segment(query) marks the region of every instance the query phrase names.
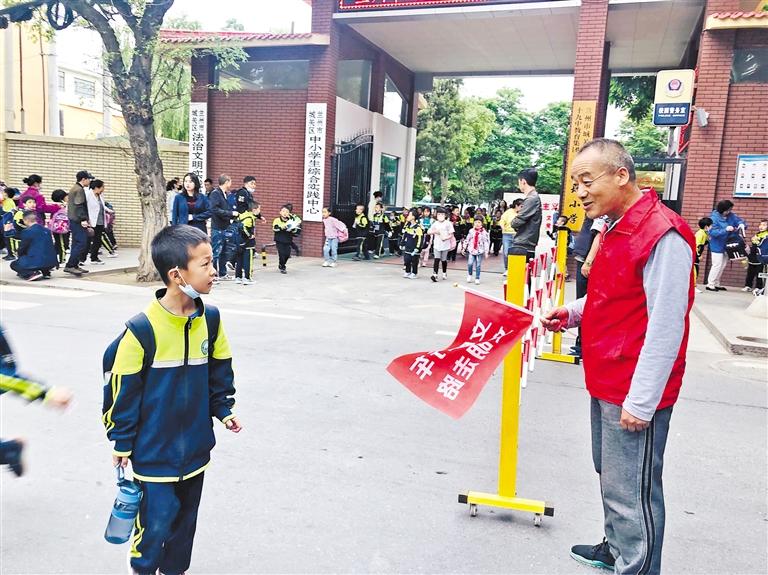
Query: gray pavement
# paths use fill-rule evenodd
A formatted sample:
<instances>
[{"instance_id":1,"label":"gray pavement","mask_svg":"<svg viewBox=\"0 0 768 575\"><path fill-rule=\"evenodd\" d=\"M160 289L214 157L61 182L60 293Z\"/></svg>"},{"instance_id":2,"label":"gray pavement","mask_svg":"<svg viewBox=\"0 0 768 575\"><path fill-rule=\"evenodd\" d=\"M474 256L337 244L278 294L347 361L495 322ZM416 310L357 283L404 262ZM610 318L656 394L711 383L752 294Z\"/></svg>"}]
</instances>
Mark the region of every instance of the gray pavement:
<instances>
[{"instance_id":1,"label":"gray pavement","mask_svg":"<svg viewBox=\"0 0 768 575\"><path fill-rule=\"evenodd\" d=\"M530 515L483 508L475 519L456 501L459 491L495 489L498 451L500 372L494 376L471 411L456 422L420 402L386 373L385 367L394 356L448 344L460 321L462 292L452 286L466 274L451 270L449 281L433 284L425 275L414 281L402 279L396 265L345 262L335 269L323 269L315 258L291 259L287 276L259 268L256 286L222 285L207 299L221 307L235 358L239 414L246 429L237 436L217 428L219 442L206 480L191 573L595 573L567 557L571 544L598 542L602 536L599 488L589 452L589 404L580 367L539 362L523 394L518 495L555 502L556 514L535 529ZM0 401L1 436L25 436L29 442L29 475L16 481L6 470L0 474L1 573L125 573L127 546L107 545L102 536L115 492L108 445L100 421L102 386L100 369L102 349L119 333L123 321L144 307L152 288L87 281L88 290L73 290L53 282L44 287L14 284L0 286L0 318L12 337L23 369L51 382L72 387L77 403L64 415L7 396ZM667 573L765 573L768 558L766 383L768 370L764 359L732 356L693 317L688 373L672 422L666 461L667 534L663 564ZM501 274L486 274L481 289L499 295Z\"/></svg>"},{"instance_id":2,"label":"gray pavement","mask_svg":"<svg viewBox=\"0 0 768 575\"><path fill-rule=\"evenodd\" d=\"M699 318L718 340L729 352L740 355L752 355L762 357L768 357L768 318L751 313L747 310L755 301L755 297L750 293L746 293L735 288L728 288L729 291L715 293L704 291L696 296L694 311ZM761 296L763 303L766 296Z\"/></svg>"}]
</instances>

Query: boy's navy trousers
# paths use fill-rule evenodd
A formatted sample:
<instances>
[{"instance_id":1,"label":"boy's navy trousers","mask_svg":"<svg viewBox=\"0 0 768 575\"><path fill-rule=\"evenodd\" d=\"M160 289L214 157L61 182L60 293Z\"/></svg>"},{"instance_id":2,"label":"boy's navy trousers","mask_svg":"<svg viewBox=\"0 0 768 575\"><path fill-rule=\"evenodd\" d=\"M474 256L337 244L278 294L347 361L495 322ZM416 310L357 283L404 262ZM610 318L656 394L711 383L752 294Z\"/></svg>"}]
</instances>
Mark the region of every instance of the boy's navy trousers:
<instances>
[{"instance_id":1,"label":"boy's navy trousers","mask_svg":"<svg viewBox=\"0 0 768 575\"><path fill-rule=\"evenodd\" d=\"M197 518L203 483L204 472L185 481L163 483L157 482L137 481L142 490L142 500L134 529L130 560L130 564L134 571L141 575L155 574L158 569L165 575L179 575L189 569Z\"/></svg>"}]
</instances>

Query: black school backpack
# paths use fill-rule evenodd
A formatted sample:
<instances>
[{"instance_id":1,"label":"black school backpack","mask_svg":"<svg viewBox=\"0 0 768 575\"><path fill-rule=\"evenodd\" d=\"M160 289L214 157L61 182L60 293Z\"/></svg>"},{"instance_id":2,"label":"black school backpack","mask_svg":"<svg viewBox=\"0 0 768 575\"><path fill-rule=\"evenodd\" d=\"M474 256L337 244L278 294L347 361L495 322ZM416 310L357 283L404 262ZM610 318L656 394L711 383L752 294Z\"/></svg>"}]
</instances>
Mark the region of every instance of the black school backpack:
<instances>
[{"instance_id":1,"label":"black school backpack","mask_svg":"<svg viewBox=\"0 0 768 575\"><path fill-rule=\"evenodd\" d=\"M142 367L142 377L145 377L154 360L156 345L153 328L147 316L143 312L138 314L126 322L126 328L107 348L103 357L103 368L104 378L109 388L109 375L112 371L114 364L119 344L128 329L132 332L144 350L144 355ZM208 330L208 356L212 357L220 322L220 313L217 307L211 306L205 306L205 318Z\"/></svg>"}]
</instances>

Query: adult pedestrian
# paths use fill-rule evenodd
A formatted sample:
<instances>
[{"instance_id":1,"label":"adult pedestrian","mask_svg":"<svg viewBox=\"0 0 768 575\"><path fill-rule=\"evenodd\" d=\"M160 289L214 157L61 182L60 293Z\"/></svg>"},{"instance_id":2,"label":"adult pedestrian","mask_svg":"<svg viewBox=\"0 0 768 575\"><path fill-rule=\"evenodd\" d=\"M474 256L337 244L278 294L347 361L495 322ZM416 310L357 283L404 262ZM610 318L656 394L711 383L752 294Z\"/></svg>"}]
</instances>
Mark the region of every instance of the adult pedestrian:
<instances>
[{"instance_id":1,"label":"adult pedestrian","mask_svg":"<svg viewBox=\"0 0 768 575\"><path fill-rule=\"evenodd\" d=\"M577 186L577 194L589 219L607 215L613 223L602 236L600 248L592 267L586 296L547 313L541 323L552 332L581 324L583 332L582 355L587 390L591 396L592 453L595 469L599 475L604 514L604 540L598 545L575 545L570 556L583 563L614 570L618 574L660 573L665 520L662 474L664 452L673 408L679 394L685 368L690 312L694 296L693 266L696 244L688 223L662 204L654 192L642 192L637 184L633 160L619 142L600 138L587 143L573 159L571 175Z\"/></svg>"},{"instance_id":2,"label":"adult pedestrian","mask_svg":"<svg viewBox=\"0 0 768 575\"><path fill-rule=\"evenodd\" d=\"M516 230L512 227L512 223L516 218L524 202L523 198L515 198L512 202L510 207L503 212L499 222L502 233L502 251L504 262L505 275L507 268L508 262L507 258L512 247Z\"/></svg>"},{"instance_id":3,"label":"adult pedestrian","mask_svg":"<svg viewBox=\"0 0 768 575\"><path fill-rule=\"evenodd\" d=\"M85 190L94 178L88 171L83 170L76 173L76 182L72 187L68 195L67 211L70 224L71 239L70 256L63 271L76 276L80 276L89 271L79 266L85 258L87 253L89 233L93 233L90 225Z\"/></svg>"},{"instance_id":4,"label":"adult pedestrian","mask_svg":"<svg viewBox=\"0 0 768 575\"><path fill-rule=\"evenodd\" d=\"M104 262L98 257L102 242L102 235L104 234L106 222L106 209L102 195L104 191L105 185L103 181L99 179L93 179L90 183L89 187L85 189L86 200L88 215L88 220L93 233L89 234L88 243L88 247L82 259L84 263L86 258L86 254L90 252L90 264L95 265L104 265Z\"/></svg>"},{"instance_id":5,"label":"adult pedestrian","mask_svg":"<svg viewBox=\"0 0 768 575\"><path fill-rule=\"evenodd\" d=\"M518 173L518 185L525 198L519 211L511 224L515 232L511 246L506 255L525 255L528 260L534 259L539 238L542 220L542 210L541 201L535 187L538 176L537 169L529 168Z\"/></svg>"},{"instance_id":6,"label":"adult pedestrian","mask_svg":"<svg viewBox=\"0 0 768 575\"><path fill-rule=\"evenodd\" d=\"M250 211L253 207L255 201L254 196L256 189L256 178L253 176L245 176L243 180L243 186L234 193L230 195L230 205L240 214Z\"/></svg>"},{"instance_id":7,"label":"adult pedestrian","mask_svg":"<svg viewBox=\"0 0 768 575\"><path fill-rule=\"evenodd\" d=\"M214 188L213 181L209 178L205 178L203 183L204 191L203 193L208 196L210 193Z\"/></svg>"},{"instance_id":8,"label":"adult pedestrian","mask_svg":"<svg viewBox=\"0 0 768 575\"><path fill-rule=\"evenodd\" d=\"M713 223L709 232L710 240L711 268L707 280L706 290L715 292L727 290L719 284L728 259L726 251L726 244L743 236L746 228L745 222L732 212L734 205L730 200L720 200L710 216Z\"/></svg>"},{"instance_id":9,"label":"adult pedestrian","mask_svg":"<svg viewBox=\"0 0 768 575\"><path fill-rule=\"evenodd\" d=\"M45 198L41 192L42 182L42 176L33 174L23 179L23 181L28 187L21 196L18 203L19 207L23 207L26 199L30 197L34 199L36 205L35 210L37 223L41 225L45 225L45 214L53 214L60 208L54 204L47 204Z\"/></svg>"},{"instance_id":10,"label":"adult pedestrian","mask_svg":"<svg viewBox=\"0 0 768 575\"><path fill-rule=\"evenodd\" d=\"M210 205L208 197L200 192L200 182L198 176L194 173L190 172L185 175L183 179L183 191L179 193L175 196L171 214L171 225L189 225L198 229L207 234L207 220L211 218Z\"/></svg>"},{"instance_id":11,"label":"adult pedestrian","mask_svg":"<svg viewBox=\"0 0 768 575\"><path fill-rule=\"evenodd\" d=\"M212 190L209 196L211 219L211 239L214 265L218 272L218 278L221 280L231 277L227 274L226 263L226 259L223 255L224 251L225 231L230 224L233 217L239 216L238 212L232 209L227 198L230 192L231 186L231 177L225 174L221 174L218 179L218 186Z\"/></svg>"}]
</instances>

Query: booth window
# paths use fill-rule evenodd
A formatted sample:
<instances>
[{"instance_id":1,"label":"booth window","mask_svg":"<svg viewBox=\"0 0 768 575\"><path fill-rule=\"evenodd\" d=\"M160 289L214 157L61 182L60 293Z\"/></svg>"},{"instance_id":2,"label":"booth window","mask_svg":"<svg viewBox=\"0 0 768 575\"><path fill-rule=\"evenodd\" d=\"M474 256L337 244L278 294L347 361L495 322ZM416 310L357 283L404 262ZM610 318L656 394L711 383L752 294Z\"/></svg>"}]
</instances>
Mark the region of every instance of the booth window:
<instances>
[{"instance_id":1,"label":"booth window","mask_svg":"<svg viewBox=\"0 0 768 575\"><path fill-rule=\"evenodd\" d=\"M403 125L407 125L408 107L408 103L390 77L387 75L385 81L385 90L383 115L387 118Z\"/></svg>"},{"instance_id":2,"label":"booth window","mask_svg":"<svg viewBox=\"0 0 768 575\"><path fill-rule=\"evenodd\" d=\"M75 78L74 83L74 91L76 95L84 98L88 98L92 99L95 98L96 88L95 82L79 78Z\"/></svg>"},{"instance_id":3,"label":"booth window","mask_svg":"<svg viewBox=\"0 0 768 575\"><path fill-rule=\"evenodd\" d=\"M754 47L756 48L739 49L735 50L732 63L731 76L731 83L768 83L768 47Z\"/></svg>"},{"instance_id":4,"label":"booth window","mask_svg":"<svg viewBox=\"0 0 768 575\"><path fill-rule=\"evenodd\" d=\"M267 90L298 90L307 88L309 77L309 60L280 60L278 61L251 61L239 63L238 67L226 67L220 70L218 85L234 83L238 86L231 86L232 89L260 91Z\"/></svg>"},{"instance_id":5,"label":"booth window","mask_svg":"<svg viewBox=\"0 0 768 575\"><path fill-rule=\"evenodd\" d=\"M364 60L346 60L338 62L337 79L337 96L364 108L368 109L370 97L371 73L372 66L370 61Z\"/></svg>"},{"instance_id":6,"label":"booth window","mask_svg":"<svg viewBox=\"0 0 768 575\"><path fill-rule=\"evenodd\" d=\"M382 202L387 206L395 205L397 196L397 189L399 162L399 158L386 154L381 154L380 182L379 189L382 193Z\"/></svg>"}]
</instances>

